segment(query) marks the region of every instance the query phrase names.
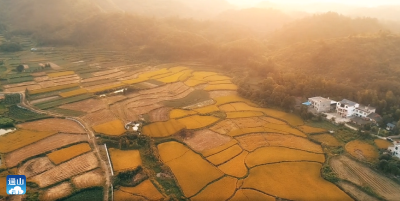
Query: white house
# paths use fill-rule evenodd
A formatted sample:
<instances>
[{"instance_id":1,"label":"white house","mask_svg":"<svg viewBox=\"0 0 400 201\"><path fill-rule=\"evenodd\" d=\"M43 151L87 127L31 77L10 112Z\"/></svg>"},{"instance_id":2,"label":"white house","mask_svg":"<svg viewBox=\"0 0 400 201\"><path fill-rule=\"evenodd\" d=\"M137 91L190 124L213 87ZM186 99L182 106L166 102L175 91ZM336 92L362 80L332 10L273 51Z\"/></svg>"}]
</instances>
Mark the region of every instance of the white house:
<instances>
[{"instance_id":1,"label":"white house","mask_svg":"<svg viewBox=\"0 0 400 201\"><path fill-rule=\"evenodd\" d=\"M309 102L311 107L315 108L317 112L326 112L330 111L331 107L331 100L326 98L320 97L313 97L308 99Z\"/></svg>"},{"instance_id":2,"label":"white house","mask_svg":"<svg viewBox=\"0 0 400 201\"><path fill-rule=\"evenodd\" d=\"M391 156L395 156L399 158L400 158L400 144L396 144L398 145L390 146L388 147L388 151L391 151L389 152L393 155Z\"/></svg>"},{"instance_id":3,"label":"white house","mask_svg":"<svg viewBox=\"0 0 400 201\"><path fill-rule=\"evenodd\" d=\"M344 100L337 102L336 111L337 113L343 117L349 117L354 116L358 117L367 118L370 114L375 113L376 109L372 107L368 106L361 105L355 102L346 99L342 99Z\"/></svg>"}]
</instances>

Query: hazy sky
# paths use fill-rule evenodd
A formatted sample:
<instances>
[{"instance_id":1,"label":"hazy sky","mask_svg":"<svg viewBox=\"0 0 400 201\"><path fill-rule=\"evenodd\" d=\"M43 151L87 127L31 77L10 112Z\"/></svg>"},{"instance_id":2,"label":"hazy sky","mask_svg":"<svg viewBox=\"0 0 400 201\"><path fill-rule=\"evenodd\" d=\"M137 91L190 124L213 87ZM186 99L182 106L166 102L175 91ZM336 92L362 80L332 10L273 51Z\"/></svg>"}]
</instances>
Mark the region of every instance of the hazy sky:
<instances>
[{"instance_id":1,"label":"hazy sky","mask_svg":"<svg viewBox=\"0 0 400 201\"><path fill-rule=\"evenodd\" d=\"M386 5L395 4L400 5L400 0L269 0L269 2L275 3L279 3L283 4L288 3L297 3L295 4L304 3L315 3L313 2L322 3L338 3L355 5L362 6L367 6L365 7L373 6ZM226 0L233 4L240 5L246 5L255 4L264 0Z\"/></svg>"}]
</instances>

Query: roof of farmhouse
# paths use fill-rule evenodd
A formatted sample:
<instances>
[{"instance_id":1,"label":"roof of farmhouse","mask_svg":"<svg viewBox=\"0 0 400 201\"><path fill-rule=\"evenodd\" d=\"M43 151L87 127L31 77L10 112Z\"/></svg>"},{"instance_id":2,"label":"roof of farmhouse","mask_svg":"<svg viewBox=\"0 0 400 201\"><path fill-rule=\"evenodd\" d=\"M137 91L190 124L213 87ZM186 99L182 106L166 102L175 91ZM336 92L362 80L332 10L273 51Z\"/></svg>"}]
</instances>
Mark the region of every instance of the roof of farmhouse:
<instances>
[{"instance_id":1,"label":"roof of farmhouse","mask_svg":"<svg viewBox=\"0 0 400 201\"><path fill-rule=\"evenodd\" d=\"M343 100L339 102L339 103L350 106L354 106L358 103L345 99L343 99Z\"/></svg>"}]
</instances>

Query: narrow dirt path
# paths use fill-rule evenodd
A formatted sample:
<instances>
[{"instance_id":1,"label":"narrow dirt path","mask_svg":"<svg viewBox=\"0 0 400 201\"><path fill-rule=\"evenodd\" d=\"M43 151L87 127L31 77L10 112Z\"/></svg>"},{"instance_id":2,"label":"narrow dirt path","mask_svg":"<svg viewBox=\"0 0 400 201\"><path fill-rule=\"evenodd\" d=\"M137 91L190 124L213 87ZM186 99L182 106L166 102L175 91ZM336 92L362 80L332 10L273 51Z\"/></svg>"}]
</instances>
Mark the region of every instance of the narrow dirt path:
<instances>
[{"instance_id":1,"label":"narrow dirt path","mask_svg":"<svg viewBox=\"0 0 400 201\"><path fill-rule=\"evenodd\" d=\"M100 162L101 167L104 171L106 178L106 185L104 189L104 201L109 201L109 192L111 184L110 174L110 170L104 160L102 160L100 153L93 130L81 119L77 117L71 117L65 116L58 114L52 112L35 109L34 107L30 105L28 101L26 100L24 92L5 92L1 94L16 94L16 93L20 94L21 98L21 102L19 105L27 109L40 114L44 114L55 117L64 117L77 122L78 123L87 131L89 139L89 143L94 147L94 151L96 155L96 156Z\"/></svg>"}]
</instances>

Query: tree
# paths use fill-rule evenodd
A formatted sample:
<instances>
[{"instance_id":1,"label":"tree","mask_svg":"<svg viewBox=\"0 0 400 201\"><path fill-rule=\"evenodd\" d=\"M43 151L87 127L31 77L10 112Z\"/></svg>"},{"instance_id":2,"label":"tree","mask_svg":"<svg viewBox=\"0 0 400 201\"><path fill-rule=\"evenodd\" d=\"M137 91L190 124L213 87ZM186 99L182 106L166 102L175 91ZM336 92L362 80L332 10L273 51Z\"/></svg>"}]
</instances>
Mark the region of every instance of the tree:
<instances>
[{"instance_id":1,"label":"tree","mask_svg":"<svg viewBox=\"0 0 400 201\"><path fill-rule=\"evenodd\" d=\"M4 63L4 61L2 60L0 60L0 65L3 65Z\"/></svg>"},{"instance_id":2,"label":"tree","mask_svg":"<svg viewBox=\"0 0 400 201\"><path fill-rule=\"evenodd\" d=\"M16 68L17 72L23 72L24 70L24 66L22 65L18 65Z\"/></svg>"},{"instance_id":3,"label":"tree","mask_svg":"<svg viewBox=\"0 0 400 201\"><path fill-rule=\"evenodd\" d=\"M13 120L8 118L0 118L0 128L6 128L13 127Z\"/></svg>"}]
</instances>

